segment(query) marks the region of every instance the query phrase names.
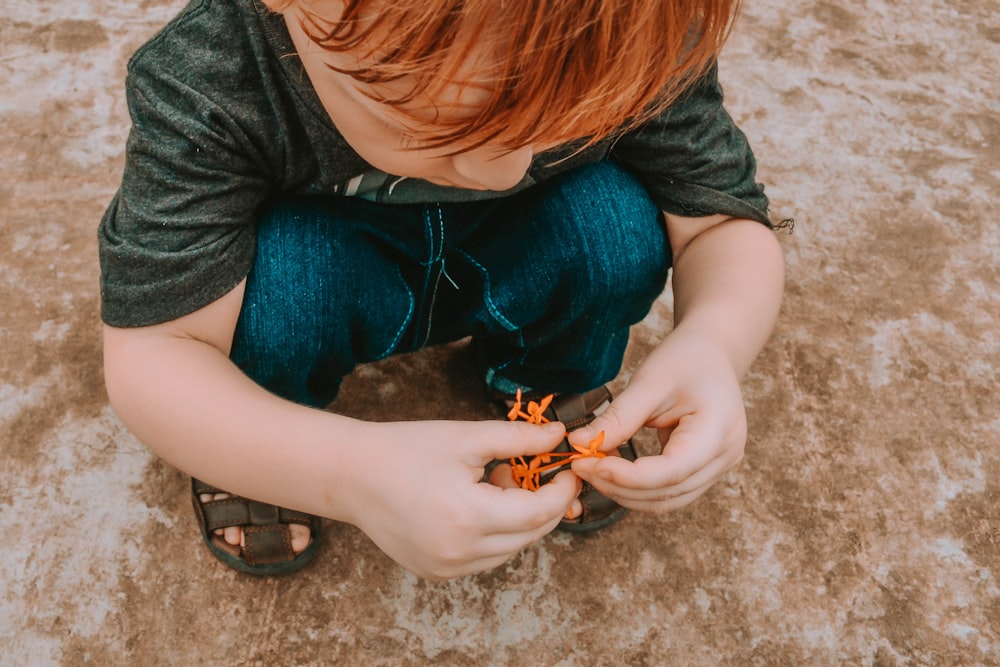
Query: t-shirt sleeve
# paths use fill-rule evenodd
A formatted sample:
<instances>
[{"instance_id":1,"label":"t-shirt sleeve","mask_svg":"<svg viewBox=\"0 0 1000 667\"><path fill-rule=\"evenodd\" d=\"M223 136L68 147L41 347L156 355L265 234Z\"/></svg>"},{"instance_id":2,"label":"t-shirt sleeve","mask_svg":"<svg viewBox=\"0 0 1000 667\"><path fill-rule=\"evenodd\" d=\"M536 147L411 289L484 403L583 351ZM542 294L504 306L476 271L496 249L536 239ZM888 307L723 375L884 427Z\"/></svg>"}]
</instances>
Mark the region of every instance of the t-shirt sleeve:
<instances>
[{"instance_id":1,"label":"t-shirt sleeve","mask_svg":"<svg viewBox=\"0 0 1000 667\"><path fill-rule=\"evenodd\" d=\"M723 107L723 92L717 77L717 66L713 67L678 100L657 116L619 138L611 149L611 155L640 179L661 209L669 213L690 217L724 214L755 220L770 226L767 198L762 185L756 182L756 162L746 137Z\"/></svg>"},{"instance_id":2,"label":"t-shirt sleeve","mask_svg":"<svg viewBox=\"0 0 1000 667\"><path fill-rule=\"evenodd\" d=\"M102 318L109 325L120 327L144 326L174 319L194 311L223 296L247 275L255 249L255 221L269 192L266 162L252 139L222 104L203 95L197 74L163 64L162 59L136 60L131 63L125 87L132 126L127 143L122 184L101 221L98 234L101 269Z\"/></svg>"}]
</instances>

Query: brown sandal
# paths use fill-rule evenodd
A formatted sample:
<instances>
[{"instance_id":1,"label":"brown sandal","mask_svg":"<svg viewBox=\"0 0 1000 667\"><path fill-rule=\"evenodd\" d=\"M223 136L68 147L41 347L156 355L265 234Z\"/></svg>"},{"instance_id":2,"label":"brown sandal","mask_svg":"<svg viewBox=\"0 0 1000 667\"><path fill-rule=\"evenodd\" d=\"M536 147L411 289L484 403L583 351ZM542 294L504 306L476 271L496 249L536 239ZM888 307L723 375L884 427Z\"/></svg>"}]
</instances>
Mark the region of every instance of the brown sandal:
<instances>
[{"instance_id":1,"label":"brown sandal","mask_svg":"<svg viewBox=\"0 0 1000 667\"><path fill-rule=\"evenodd\" d=\"M203 538L213 555L234 569L256 575L277 575L296 571L311 561L317 552L322 522L319 517L232 495L224 499L201 502L200 494L228 493L192 477L192 502ZM308 526L311 531L310 545L298 555L292 549L288 525L293 523ZM232 545L214 533L214 529L240 526L244 533L244 546Z\"/></svg>"},{"instance_id":2,"label":"brown sandal","mask_svg":"<svg viewBox=\"0 0 1000 667\"><path fill-rule=\"evenodd\" d=\"M569 432L590 423L612 399L612 394L604 385L582 394L564 394L555 397L543 415L550 420L562 422ZM583 508L582 514L574 519L565 519L558 524L558 529L569 532L586 533L595 531L617 522L627 513L627 509L600 493L590 483L584 482L579 498ZM618 447L618 453L627 460L636 461L637 453L631 440ZM553 451L558 452L568 452L572 450L566 438ZM558 470L542 476L542 484L556 475ZM492 470L501 461L496 461L487 466L487 478Z\"/></svg>"}]
</instances>

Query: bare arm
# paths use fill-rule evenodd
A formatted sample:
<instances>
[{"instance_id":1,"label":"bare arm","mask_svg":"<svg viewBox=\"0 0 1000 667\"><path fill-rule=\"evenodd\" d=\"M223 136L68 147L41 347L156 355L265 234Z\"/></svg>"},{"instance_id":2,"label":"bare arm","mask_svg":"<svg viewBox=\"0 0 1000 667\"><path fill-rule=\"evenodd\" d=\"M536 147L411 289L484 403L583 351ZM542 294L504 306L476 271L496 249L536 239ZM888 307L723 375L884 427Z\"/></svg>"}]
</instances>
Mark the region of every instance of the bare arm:
<instances>
[{"instance_id":1,"label":"bare arm","mask_svg":"<svg viewBox=\"0 0 1000 667\"><path fill-rule=\"evenodd\" d=\"M152 451L172 465L235 493L334 518L344 518L344 503L335 503L329 489L341 487L337 478L350 464L351 451L346 448L335 457L345 466L331 466L329 433L337 433L349 438L360 426L352 420L275 399L244 375L227 359L245 288L243 282L226 296L199 311L168 323L136 329L104 328L104 357L106 382L111 402L124 422ZM297 481L293 484L273 484L274 479Z\"/></svg>"},{"instance_id":2,"label":"bare arm","mask_svg":"<svg viewBox=\"0 0 1000 667\"><path fill-rule=\"evenodd\" d=\"M757 222L716 216L702 219L688 219L667 215L668 231L675 256L673 283L674 287L675 331L680 330L715 340L720 349L726 351L738 376L745 374L769 337L779 313L784 283L784 263L780 247L773 232Z\"/></svg>"},{"instance_id":3,"label":"bare arm","mask_svg":"<svg viewBox=\"0 0 1000 667\"><path fill-rule=\"evenodd\" d=\"M561 439L562 430L499 422L367 423L288 402L261 389L227 359L243 296L243 285L199 311L164 324L135 329L104 328L106 382L111 402L125 424L157 455L182 470L233 493L359 525L388 555L418 574L438 579L494 567L551 530L573 500L577 481L567 473L544 494L507 490L479 483L486 461L525 452L547 452Z\"/></svg>"}]
</instances>

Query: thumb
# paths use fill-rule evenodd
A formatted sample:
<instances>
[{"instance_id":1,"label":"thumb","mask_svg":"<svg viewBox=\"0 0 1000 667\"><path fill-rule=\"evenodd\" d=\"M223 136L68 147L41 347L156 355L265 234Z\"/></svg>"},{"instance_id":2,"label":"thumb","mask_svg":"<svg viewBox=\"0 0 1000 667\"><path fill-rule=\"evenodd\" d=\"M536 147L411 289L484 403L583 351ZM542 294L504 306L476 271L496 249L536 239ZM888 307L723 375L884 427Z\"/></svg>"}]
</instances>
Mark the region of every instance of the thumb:
<instances>
[{"instance_id":1,"label":"thumb","mask_svg":"<svg viewBox=\"0 0 1000 667\"><path fill-rule=\"evenodd\" d=\"M587 425L571 432L567 437L572 444L585 447L597 437L603 431L605 435L601 449L605 451L611 450L630 439L644 425L648 418L648 412L641 403L632 400L627 388L620 396L612 401L608 408Z\"/></svg>"},{"instance_id":2,"label":"thumb","mask_svg":"<svg viewBox=\"0 0 1000 667\"><path fill-rule=\"evenodd\" d=\"M491 437L484 452L487 462L494 459L505 459L517 456L539 454L551 451L562 441L566 434L565 428L560 422L553 422L540 425L518 422L502 422L493 422L497 431L495 437Z\"/></svg>"}]
</instances>

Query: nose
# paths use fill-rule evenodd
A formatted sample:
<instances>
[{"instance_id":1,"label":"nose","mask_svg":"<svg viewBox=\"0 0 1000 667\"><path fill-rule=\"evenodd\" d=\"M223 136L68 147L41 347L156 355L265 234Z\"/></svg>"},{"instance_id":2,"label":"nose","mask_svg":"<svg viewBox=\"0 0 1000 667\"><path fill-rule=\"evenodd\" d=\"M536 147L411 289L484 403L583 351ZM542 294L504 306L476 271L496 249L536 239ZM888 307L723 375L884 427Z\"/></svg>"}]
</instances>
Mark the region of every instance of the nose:
<instances>
[{"instance_id":1,"label":"nose","mask_svg":"<svg viewBox=\"0 0 1000 667\"><path fill-rule=\"evenodd\" d=\"M531 163L533 151L531 146L525 146L511 151L499 152L494 148L482 147L454 155L452 158L454 170L463 178L489 190L502 191L512 188L522 180Z\"/></svg>"}]
</instances>

